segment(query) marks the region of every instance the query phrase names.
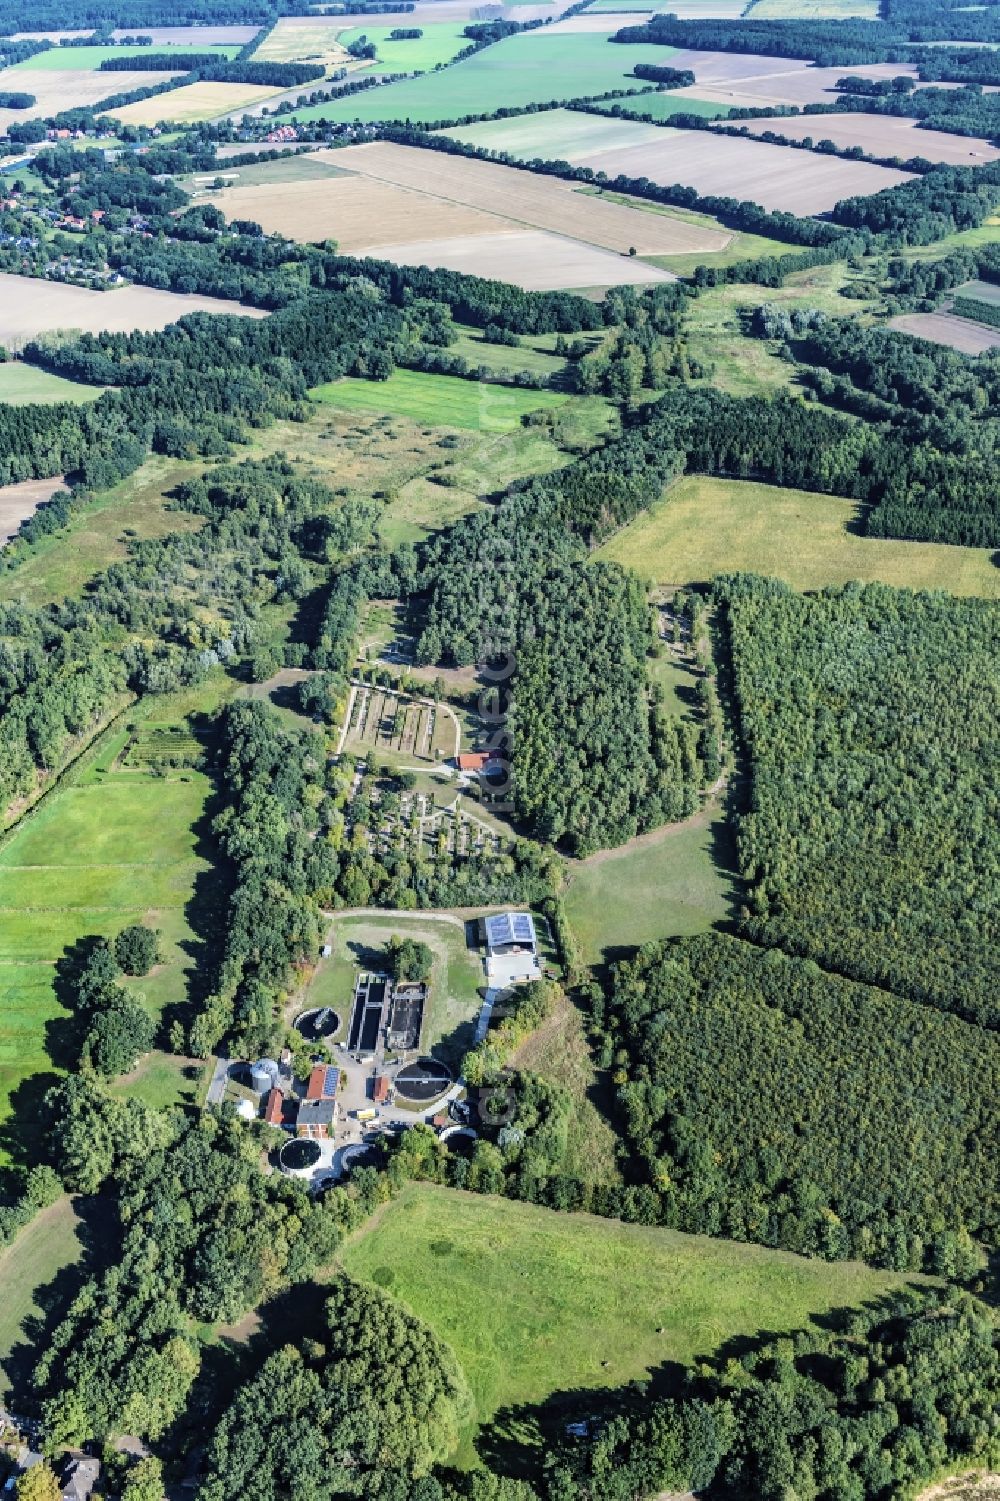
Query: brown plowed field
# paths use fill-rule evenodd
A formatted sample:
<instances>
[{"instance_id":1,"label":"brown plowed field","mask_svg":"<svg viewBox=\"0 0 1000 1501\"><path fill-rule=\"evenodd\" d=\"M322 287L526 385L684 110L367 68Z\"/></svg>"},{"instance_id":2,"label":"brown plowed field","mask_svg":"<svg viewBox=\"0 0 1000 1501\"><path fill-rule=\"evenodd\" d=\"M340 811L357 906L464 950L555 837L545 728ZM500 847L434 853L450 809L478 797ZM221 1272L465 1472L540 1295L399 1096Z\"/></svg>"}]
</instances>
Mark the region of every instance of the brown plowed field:
<instances>
[{"instance_id":1,"label":"brown plowed field","mask_svg":"<svg viewBox=\"0 0 1000 1501\"><path fill-rule=\"evenodd\" d=\"M411 225L406 239L437 237L446 232L436 228L433 220L443 202L500 216L511 225L541 229L624 254L632 247L643 255L665 255L718 248L718 231L580 193L572 184L509 167L423 149L378 142L330 152L318 152L317 156L370 178L432 195L427 207L430 222ZM371 225L368 243L389 243L378 224ZM751 150L763 149L755 143L748 143ZM707 137L708 147L720 144Z\"/></svg>"},{"instance_id":2,"label":"brown plowed field","mask_svg":"<svg viewBox=\"0 0 1000 1501\"><path fill-rule=\"evenodd\" d=\"M829 138L840 148L859 146L868 154L905 160L917 156L950 165L974 165L1000 159L1000 151L987 140L920 128L913 120L879 114L850 113L841 115L802 115L794 118L760 119L737 122L757 136L768 130L796 140L810 135L816 141Z\"/></svg>"},{"instance_id":3,"label":"brown plowed field","mask_svg":"<svg viewBox=\"0 0 1000 1501\"><path fill-rule=\"evenodd\" d=\"M691 68L695 75L696 85L674 91L672 97L682 100L687 97L736 106L759 107L784 103L804 106L812 103L831 102L836 96L836 83L846 70L842 67L815 67L804 61L680 50L670 56L670 67ZM872 79L882 79L904 74L916 78L916 69L904 64L875 64L850 67L849 73Z\"/></svg>"},{"instance_id":4,"label":"brown plowed field","mask_svg":"<svg viewBox=\"0 0 1000 1501\"><path fill-rule=\"evenodd\" d=\"M39 504L56 494L66 492L68 487L60 476L38 480L34 479L0 487L0 547L17 532L22 521L34 513Z\"/></svg>"},{"instance_id":5,"label":"brown plowed field","mask_svg":"<svg viewBox=\"0 0 1000 1501\"><path fill-rule=\"evenodd\" d=\"M593 289L676 280L674 276L636 258L618 255L582 242L534 230L517 230L504 233L420 241L368 248L371 255L407 265L426 265L508 282L528 290Z\"/></svg>"},{"instance_id":6,"label":"brown plowed field","mask_svg":"<svg viewBox=\"0 0 1000 1501\"><path fill-rule=\"evenodd\" d=\"M34 336L59 330L131 332L159 330L190 312L203 311L263 318L267 314L231 301L133 286L100 292L64 284L0 273L0 344L17 349Z\"/></svg>"}]
</instances>

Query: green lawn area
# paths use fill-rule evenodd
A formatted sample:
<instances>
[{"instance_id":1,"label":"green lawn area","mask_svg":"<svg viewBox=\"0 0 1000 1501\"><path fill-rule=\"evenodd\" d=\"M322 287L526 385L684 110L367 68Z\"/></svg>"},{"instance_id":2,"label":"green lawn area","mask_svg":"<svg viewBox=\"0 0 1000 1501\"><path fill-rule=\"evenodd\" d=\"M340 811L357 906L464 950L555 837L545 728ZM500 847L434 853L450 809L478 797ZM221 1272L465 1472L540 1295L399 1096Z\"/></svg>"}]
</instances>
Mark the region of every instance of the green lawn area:
<instances>
[{"instance_id":1,"label":"green lawn area","mask_svg":"<svg viewBox=\"0 0 1000 1501\"><path fill-rule=\"evenodd\" d=\"M635 101L623 100L596 102L592 108L603 114L620 113L624 118L641 119L648 114L655 121L665 121L677 114L687 114L711 119L729 116L731 105L684 96L679 98L670 89L636 97Z\"/></svg>"},{"instance_id":2,"label":"green lawn area","mask_svg":"<svg viewBox=\"0 0 1000 1501\"><path fill-rule=\"evenodd\" d=\"M380 1284L426 1321L451 1345L470 1380L481 1424L507 1405L542 1402L556 1392L624 1385L671 1361L688 1365L736 1335L796 1329L833 1308L862 1303L912 1279L855 1263L810 1261L785 1252L578 1215L433 1186L412 1184L342 1249L342 1263L353 1276ZM470 1442L459 1452L459 1462L475 1463Z\"/></svg>"},{"instance_id":3,"label":"green lawn area","mask_svg":"<svg viewBox=\"0 0 1000 1501\"><path fill-rule=\"evenodd\" d=\"M326 937L334 952L328 960L321 960L296 1011L328 1005L337 1013L345 1030L349 1020L357 972L382 960L392 936L410 937L431 947L434 958L428 1005L424 1020L422 1047L453 1063L471 1046L474 1023L481 1007L480 988L486 986L478 950L467 946L464 928L450 921L435 920L419 913L370 917L336 916Z\"/></svg>"},{"instance_id":4,"label":"green lawn area","mask_svg":"<svg viewBox=\"0 0 1000 1501\"><path fill-rule=\"evenodd\" d=\"M82 1223L79 1213L79 1202L66 1195L38 1214L0 1255L0 1284L5 1292L0 1304L0 1397L5 1397L12 1386L10 1363L12 1352L25 1341L25 1320L38 1320L44 1317L47 1307L40 1296L59 1275L83 1257Z\"/></svg>"},{"instance_id":5,"label":"green lawn area","mask_svg":"<svg viewBox=\"0 0 1000 1501\"><path fill-rule=\"evenodd\" d=\"M207 1066L155 1049L143 1058L134 1070L115 1084L111 1092L118 1096L139 1099L151 1108L159 1110L193 1102L199 1091L202 1073Z\"/></svg>"},{"instance_id":6,"label":"green lawn area","mask_svg":"<svg viewBox=\"0 0 1000 1501\"><path fill-rule=\"evenodd\" d=\"M15 405L62 402L82 403L96 400L102 393L103 388L79 383L59 377L21 361L8 360L0 364L0 402Z\"/></svg>"},{"instance_id":7,"label":"green lawn area","mask_svg":"<svg viewBox=\"0 0 1000 1501\"><path fill-rule=\"evenodd\" d=\"M640 122L611 119L608 115L555 108L525 115L449 128L438 133L478 147L503 151L525 160L536 157L571 160L602 150L652 144L661 139L658 127ZM634 107L643 108L657 95L650 93L637 96ZM640 80L635 80L635 87L649 87ZM674 49L664 48L663 52L669 56ZM615 104L625 105L627 101L619 100Z\"/></svg>"},{"instance_id":8,"label":"green lawn area","mask_svg":"<svg viewBox=\"0 0 1000 1501\"><path fill-rule=\"evenodd\" d=\"M309 153L303 153L268 161L244 165L237 161L222 160L217 165L217 170L192 174L180 180L180 186L189 193L204 194L207 190L211 193L216 176L224 176L227 186L270 185L332 179L350 175L342 169Z\"/></svg>"},{"instance_id":9,"label":"green lawn area","mask_svg":"<svg viewBox=\"0 0 1000 1501\"><path fill-rule=\"evenodd\" d=\"M96 70L105 60L144 55L174 50L166 46L140 46L130 45L113 45L56 46L36 54L8 71L8 76L33 71L82 70ZM200 43L195 47L188 45L175 49L180 53L195 50L199 52L209 51L221 60L234 58L241 49L236 45L213 44L207 47ZM109 76L113 82L115 76L112 72Z\"/></svg>"},{"instance_id":10,"label":"green lawn area","mask_svg":"<svg viewBox=\"0 0 1000 1501\"><path fill-rule=\"evenodd\" d=\"M860 510L855 502L825 495L743 481L687 476L677 482L657 505L621 530L597 554L614 560L659 583L683 583L709 580L718 573L743 570L781 577L798 589L817 589L851 581L881 581L897 587L947 589L956 594L1000 598L1000 569L993 563L991 550L928 543L863 537L853 530Z\"/></svg>"},{"instance_id":11,"label":"green lawn area","mask_svg":"<svg viewBox=\"0 0 1000 1501\"><path fill-rule=\"evenodd\" d=\"M479 330L457 324L458 338L446 348L448 353L462 356L473 365L484 365L492 371L516 371L526 370L538 375L553 376L565 368L566 360L538 346L538 341L523 335L515 347L487 342Z\"/></svg>"},{"instance_id":12,"label":"green lawn area","mask_svg":"<svg viewBox=\"0 0 1000 1501\"><path fill-rule=\"evenodd\" d=\"M566 394L548 390L532 390L485 384L480 382L401 369L396 369L386 382L347 378L315 388L310 394L316 400L350 411L369 411L409 417L414 421L446 427L505 433L520 426L522 416L531 411L562 406L570 399Z\"/></svg>"},{"instance_id":13,"label":"green lawn area","mask_svg":"<svg viewBox=\"0 0 1000 1501\"><path fill-rule=\"evenodd\" d=\"M398 82L337 101L296 110L289 119L304 121L320 118L345 121L406 120L417 123L484 113L502 107L512 107L578 97L619 88L643 87L631 74L636 62L662 62L671 50L647 44L613 45L603 35L583 33L546 33L544 29L509 37L434 75Z\"/></svg>"},{"instance_id":14,"label":"green lawn area","mask_svg":"<svg viewBox=\"0 0 1000 1501\"><path fill-rule=\"evenodd\" d=\"M726 866L730 859L727 828L720 808L709 805L688 821L655 832L625 846L571 865L565 900L566 914L587 963L601 964L618 949L632 949L655 939L701 933L728 919L735 881Z\"/></svg>"},{"instance_id":15,"label":"green lawn area","mask_svg":"<svg viewBox=\"0 0 1000 1501\"><path fill-rule=\"evenodd\" d=\"M337 39L346 47L363 36L376 46L377 64L380 68L393 72L405 72L428 71L440 64L448 63L462 49L470 45L470 39L463 34L466 22L419 22L419 28L424 32L421 38L402 40L389 40L392 29L408 28L411 22L405 14L400 14L393 25L352 27L340 33Z\"/></svg>"},{"instance_id":16,"label":"green lawn area","mask_svg":"<svg viewBox=\"0 0 1000 1501\"><path fill-rule=\"evenodd\" d=\"M33 1149L33 1114L41 1088L62 1068L76 1063L68 1012L57 993L56 962L83 937L96 934L112 937L130 922L143 921L161 932L162 963L130 985L154 1018L186 999L202 942L215 919L218 891L212 867L201 848L203 819L210 791L209 778L194 770L157 777L143 771L116 769L113 763L127 735L113 726L55 790L9 834L0 851L0 1118L5 1136L0 1156ZM137 1093L163 1094L164 1084L142 1074Z\"/></svg>"}]
</instances>

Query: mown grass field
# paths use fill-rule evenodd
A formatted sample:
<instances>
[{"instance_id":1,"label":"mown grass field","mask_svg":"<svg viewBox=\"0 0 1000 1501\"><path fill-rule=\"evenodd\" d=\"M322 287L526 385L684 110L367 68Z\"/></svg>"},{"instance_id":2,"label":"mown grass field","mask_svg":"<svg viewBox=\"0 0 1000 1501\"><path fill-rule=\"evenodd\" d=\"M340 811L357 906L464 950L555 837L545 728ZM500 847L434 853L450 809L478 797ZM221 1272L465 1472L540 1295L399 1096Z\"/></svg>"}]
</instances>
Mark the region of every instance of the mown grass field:
<instances>
[{"instance_id":1,"label":"mown grass field","mask_svg":"<svg viewBox=\"0 0 1000 1501\"><path fill-rule=\"evenodd\" d=\"M553 409L563 405L570 399L566 394L548 390L533 390L482 384L475 381L398 369L385 381L374 382L362 379L348 378L320 386L310 393L314 399L348 411L374 411L436 426L501 433L517 429L524 414L543 408Z\"/></svg>"},{"instance_id":2,"label":"mown grass field","mask_svg":"<svg viewBox=\"0 0 1000 1501\"><path fill-rule=\"evenodd\" d=\"M5 1292L0 1304L0 1397L6 1396L12 1385L8 1364L13 1350L25 1340L25 1322L42 1318L45 1310L40 1296L59 1274L79 1260L83 1253L78 1202L66 1195L37 1215L17 1236L13 1243L0 1254L0 1284Z\"/></svg>"},{"instance_id":3,"label":"mown grass field","mask_svg":"<svg viewBox=\"0 0 1000 1501\"><path fill-rule=\"evenodd\" d=\"M634 120L649 115L655 121L665 121L678 114L687 114L710 119L726 117L730 112L730 106L717 102L687 97L678 97L668 90L638 96L633 100L606 101L593 107L600 112Z\"/></svg>"},{"instance_id":4,"label":"mown grass field","mask_svg":"<svg viewBox=\"0 0 1000 1501\"><path fill-rule=\"evenodd\" d=\"M642 87L631 75L635 62L662 62L670 50L646 44L611 46L602 34L560 33L549 36L542 30L507 38L434 75L395 83L340 100L295 111L290 120L409 120L419 123L488 112L498 108L556 101L619 88Z\"/></svg>"},{"instance_id":5,"label":"mown grass field","mask_svg":"<svg viewBox=\"0 0 1000 1501\"><path fill-rule=\"evenodd\" d=\"M622 1385L672 1361L687 1364L712 1353L733 1336L794 1329L833 1308L862 1303L902 1284L906 1279L855 1263L810 1261L788 1253L578 1215L563 1214L524 1204L414 1183L343 1248L341 1261L351 1275L380 1284L426 1321L452 1346L469 1379L481 1424L511 1405L542 1402L557 1392ZM458 1456L467 1464L474 1458L470 1443Z\"/></svg>"},{"instance_id":6,"label":"mown grass field","mask_svg":"<svg viewBox=\"0 0 1000 1501\"><path fill-rule=\"evenodd\" d=\"M602 853L571 865L564 899L567 917L586 962L598 965L654 939L700 933L728 919L734 895L734 879L727 867L731 857L722 810L712 805L686 822L660 830L620 849Z\"/></svg>"},{"instance_id":7,"label":"mown grass field","mask_svg":"<svg viewBox=\"0 0 1000 1501\"><path fill-rule=\"evenodd\" d=\"M62 378L20 361L0 362L0 402L15 405L64 402L83 403L96 400L102 393L103 388L84 384Z\"/></svg>"},{"instance_id":8,"label":"mown grass field","mask_svg":"<svg viewBox=\"0 0 1000 1501\"><path fill-rule=\"evenodd\" d=\"M202 942L192 923L203 931L212 919L215 888L211 864L201 849L202 825L210 791L209 778L194 770L154 778L149 772L118 770L112 765L127 739L125 731L113 728L54 791L12 831L0 850L0 1122L7 1137L4 1148L31 1146L37 1096L44 1081L75 1061L68 1010L58 992L56 964L81 939L94 934L112 937L130 922L144 922L161 932L162 963L130 986L155 1018L168 1006L184 1002Z\"/></svg>"},{"instance_id":9,"label":"mown grass field","mask_svg":"<svg viewBox=\"0 0 1000 1501\"><path fill-rule=\"evenodd\" d=\"M448 63L460 50L470 45L470 39L463 35L465 22L437 22L429 25L417 23L423 33L422 37L403 40L392 40L390 34L393 29L410 27L411 22L405 14L400 14L393 24L382 26L355 26L339 33L338 40L345 48L363 36L376 47L376 66L391 72L405 72L428 71L440 64Z\"/></svg>"},{"instance_id":10,"label":"mown grass field","mask_svg":"<svg viewBox=\"0 0 1000 1501\"><path fill-rule=\"evenodd\" d=\"M52 71L75 69L86 71L99 69L103 61L127 57L148 55L152 52L169 52L171 48L163 46L153 47L130 45L110 45L56 46L34 55L16 66L19 72ZM192 51L210 51L221 60L233 59L240 50L238 46L214 44L208 47L201 43L175 49L179 52ZM115 74L111 73L108 78L114 84Z\"/></svg>"},{"instance_id":11,"label":"mown grass field","mask_svg":"<svg viewBox=\"0 0 1000 1501\"><path fill-rule=\"evenodd\" d=\"M835 497L743 481L688 476L678 481L658 505L621 530L600 551L599 556L614 560L659 583L706 581L718 574L741 569L782 578L798 589L817 589L854 580L881 581L898 587L946 589L956 594L1000 598L1000 572L989 550L865 537L855 530L859 512L857 503Z\"/></svg>"}]
</instances>

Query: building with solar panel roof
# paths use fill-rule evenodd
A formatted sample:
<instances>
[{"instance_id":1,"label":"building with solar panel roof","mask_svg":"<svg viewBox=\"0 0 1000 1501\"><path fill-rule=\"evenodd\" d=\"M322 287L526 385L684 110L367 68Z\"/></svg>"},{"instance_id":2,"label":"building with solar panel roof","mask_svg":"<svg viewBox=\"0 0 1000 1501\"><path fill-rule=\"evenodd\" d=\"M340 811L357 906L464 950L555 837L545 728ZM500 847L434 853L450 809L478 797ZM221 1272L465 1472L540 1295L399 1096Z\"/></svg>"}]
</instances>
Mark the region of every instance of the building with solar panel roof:
<instances>
[{"instance_id":1,"label":"building with solar panel roof","mask_svg":"<svg viewBox=\"0 0 1000 1501\"><path fill-rule=\"evenodd\" d=\"M512 985L540 979L541 974L535 925L532 913L511 911L485 917L482 922L487 951L486 965L487 977L492 988L505 988Z\"/></svg>"},{"instance_id":2,"label":"building with solar panel roof","mask_svg":"<svg viewBox=\"0 0 1000 1501\"><path fill-rule=\"evenodd\" d=\"M339 1082L339 1070L335 1067L318 1063L312 1068L307 1085L305 1098L299 1103L296 1119L296 1134L301 1137L320 1138L332 1135L337 1116L337 1093Z\"/></svg>"}]
</instances>

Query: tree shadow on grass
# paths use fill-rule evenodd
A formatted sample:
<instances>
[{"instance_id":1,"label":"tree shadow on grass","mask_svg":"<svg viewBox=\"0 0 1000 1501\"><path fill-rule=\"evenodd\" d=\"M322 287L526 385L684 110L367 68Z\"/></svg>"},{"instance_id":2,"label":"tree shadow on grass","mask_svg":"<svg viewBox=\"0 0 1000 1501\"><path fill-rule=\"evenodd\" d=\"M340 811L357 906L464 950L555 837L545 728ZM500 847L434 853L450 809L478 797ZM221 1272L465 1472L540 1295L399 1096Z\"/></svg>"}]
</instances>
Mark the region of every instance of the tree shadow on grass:
<instances>
[{"instance_id":1,"label":"tree shadow on grass","mask_svg":"<svg viewBox=\"0 0 1000 1501\"><path fill-rule=\"evenodd\" d=\"M0 1361L0 1367L9 1386L11 1404L18 1411L32 1406L30 1378L40 1354L47 1346L55 1329L88 1277L99 1274L111 1264L120 1244L121 1229L115 1199L109 1196L75 1197L74 1206L77 1217L73 1232L78 1249L76 1258L33 1292L33 1302L38 1311L27 1314L20 1324L20 1337Z\"/></svg>"},{"instance_id":2,"label":"tree shadow on grass","mask_svg":"<svg viewBox=\"0 0 1000 1501\"><path fill-rule=\"evenodd\" d=\"M163 1008L161 1029L165 1037L175 1020L188 1027L215 987L224 946L229 899L235 882L233 868L221 849L212 831L212 823L226 805L218 784L213 781L212 789L193 830L195 837L194 856L208 867L197 871L191 896L185 904L184 915L191 936L182 939L179 946L187 961L184 967L185 994Z\"/></svg>"}]
</instances>

